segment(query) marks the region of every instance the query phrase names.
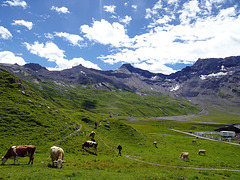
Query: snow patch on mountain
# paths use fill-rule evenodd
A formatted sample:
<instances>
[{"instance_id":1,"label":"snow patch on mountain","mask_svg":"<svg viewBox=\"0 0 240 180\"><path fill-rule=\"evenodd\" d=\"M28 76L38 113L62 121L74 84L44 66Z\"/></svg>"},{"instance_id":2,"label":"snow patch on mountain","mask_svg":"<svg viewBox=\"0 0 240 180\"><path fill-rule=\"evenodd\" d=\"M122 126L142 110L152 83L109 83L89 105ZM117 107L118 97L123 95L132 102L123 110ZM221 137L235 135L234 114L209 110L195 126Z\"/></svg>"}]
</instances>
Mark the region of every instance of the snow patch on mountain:
<instances>
[{"instance_id":1,"label":"snow patch on mountain","mask_svg":"<svg viewBox=\"0 0 240 180\"><path fill-rule=\"evenodd\" d=\"M228 72L217 72L219 73L214 73L207 75L201 75L199 76L201 80L206 80L208 78L212 78L213 77L217 78L223 76L225 76L229 74Z\"/></svg>"}]
</instances>

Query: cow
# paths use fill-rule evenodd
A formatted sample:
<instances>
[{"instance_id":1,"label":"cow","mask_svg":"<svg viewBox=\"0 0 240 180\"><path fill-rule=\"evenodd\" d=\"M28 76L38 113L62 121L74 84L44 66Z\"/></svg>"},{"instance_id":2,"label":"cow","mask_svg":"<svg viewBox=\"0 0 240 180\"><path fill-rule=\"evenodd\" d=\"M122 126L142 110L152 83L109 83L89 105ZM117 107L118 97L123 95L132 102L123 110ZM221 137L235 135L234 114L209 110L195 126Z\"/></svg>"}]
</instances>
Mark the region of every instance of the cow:
<instances>
[{"instance_id":1,"label":"cow","mask_svg":"<svg viewBox=\"0 0 240 180\"><path fill-rule=\"evenodd\" d=\"M157 145L157 141L154 141L153 144L156 148L158 148Z\"/></svg>"},{"instance_id":2,"label":"cow","mask_svg":"<svg viewBox=\"0 0 240 180\"><path fill-rule=\"evenodd\" d=\"M198 152L199 156L202 152L202 154L206 155L206 150L202 149L201 148Z\"/></svg>"},{"instance_id":3,"label":"cow","mask_svg":"<svg viewBox=\"0 0 240 180\"><path fill-rule=\"evenodd\" d=\"M55 166L55 162L56 164L58 169L62 168L64 162L65 164L65 161L63 161L64 156L64 152L62 148L56 146L52 146L50 149L50 157L48 159L51 157L52 163L53 168Z\"/></svg>"},{"instance_id":4,"label":"cow","mask_svg":"<svg viewBox=\"0 0 240 180\"><path fill-rule=\"evenodd\" d=\"M91 140L94 141L94 138L96 134L93 130L89 135L90 138L91 136Z\"/></svg>"},{"instance_id":5,"label":"cow","mask_svg":"<svg viewBox=\"0 0 240 180\"><path fill-rule=\"evenodd\" d=\"M181 157L183 161L184 160L185 162L186 159L189 160L189 153L187 152L182 152L180 156L180 159Z\"/></svg>"},{"instance_id":6,"label":"cow","mask_svg":"<svg viewBox=\"0 0 240 180\"><path fill-rule=\"evenodd\" d=\"M35 149L36 151L36 146L32 145L15 145L17 146L13 146L9 148L6 154L6 155L1 158L2 160L2 165L4 165L9 158L12 159L13 157L14 161L14 165L15 164L15 160L17 160L19 166L19 163L20 165L18 158L16 157L20 156L18 157L23 157L27 156L29 157L29 161L28 164L33 164Z\"/></svg>"},{"instance_id":7,"label":"cow","mask_svg":"<svg viewBox=\"0 0 240 180\"><path fill-rule=\"evenodd\" d=\"M196 139L194 139L193 138L192 143L196 143Z\"/></svg>"},{"instance_id":8,"label":"cow","mask_svg":"<svg viewBox=\"0 0 240 180\"><path fill-rule=\"evenodd\" d=\"M89 147L94 147L95 152L96 154L97 149L98 143L97 143L93 141L87 141L82 144L82 148L84 149L84 147L88 147L88 151L89 151Z\"/></svg>"}]
</instances>

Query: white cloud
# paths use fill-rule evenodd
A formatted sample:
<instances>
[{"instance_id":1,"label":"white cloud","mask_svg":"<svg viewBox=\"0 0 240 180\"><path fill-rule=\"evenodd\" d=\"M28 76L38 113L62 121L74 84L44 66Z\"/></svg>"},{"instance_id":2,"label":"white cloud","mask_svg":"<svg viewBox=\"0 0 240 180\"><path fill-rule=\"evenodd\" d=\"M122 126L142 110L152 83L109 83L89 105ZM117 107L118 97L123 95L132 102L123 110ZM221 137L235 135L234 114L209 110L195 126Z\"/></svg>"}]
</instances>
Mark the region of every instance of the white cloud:
<instances>
[{"instance_id":1,"label":"white cloud","mask_svg":"<svg viewBox=\"0 0 240 180\"><path fill-rule=\"evenodd\" d=\"M14 20L14 23L10 23L13 25L17 25L24 26L28 28L30 31L32 29L33 23L28 21L22 20Z\"/></svg>"},{"instance_id":2,"label":"white cloud","mask_svg":"<svg viewBox=\"0 0 240 180\"><path fill-rule=\"evenodd\" d=\"M58 60L59 59L63 59L65 57L64 52L63 50L59 49L57 45L52 42L46 42L45 46L43 43L36 42L35 41L33 45L28 44L30 43L25 42L24 44L26 47L31 53L47 59L54 62Z\"/></svg>"},{"instance_id":3,"label":"white cloud","mask_svg":"<svg viewBox=\"0 0 240 180\"><path fill-rule=\"evenodd\" d=\"M4 28L6 27L0 26L0 38L3 39L7 39L12 38L12 34L7 30L9 29Z\"/></svg>"},{"instance_id":4,"label":"white cloud","mask_svg":"<svg viewBox=\"0 0 240 180\"><path fill-rule=\"evenodd\" d=\"M178 7L177 1L171 1L174 5L176 11L172 13L179 14L179 24L171 24L171 14L163 16L160 16L159 12L160 8L166 12L166 8L159 3L155 5L153 9L149 9L149 12L145 12L152 18L153 22L149 27L149 32L139 35L137 35L133 38L128 38L128 43L122 44L121 49L119 49L106 56L97 57L106 63L112 64L121 62L126 63L130 63L140 68L149 70L150 71L168 74L174 72L174 70L168 67L167 64L183 63L188 64L194 63L199 58L212 58L210 57L220 58L230 56L236 56L240 55L240 13L237 6L230 7L225 9L218 9L217 13L209 12L206 17L206 9L205 2L201 4L195 0L191 0L181 6L183 7ZM212 4L221 2L216 0L209 2Z\"/></svg>"},{"instance_id":5,"label":"white cloud","mask_svg":"<svg viewBox=\"0 0 240 180\"><path fill-rule=\"evenodd\" d=\"M234 7L230 7L230 8L220 10L219 15L218 13L218 17L222 18L226 18L236 16L236 12Z\"/></svg>"},{"instance_id":6,"label":"white cloud","mask_svg":"<svg viewBox=\"0 0 240 180\"><path fill-rule=\"evenodd\" d=\"M44 33L44 37L48 39L54 39L54 35L50 33Z\"/></svg>"},{"instance_id":7,"label":"white cloud","mask_svg":"<svg viewBox=\"0 0 240 180\"><path fill-rule=\"evenodd\" d=\"M151 72L160 72L164 74L170 74L175 72L177 71L175 71L163 64L159 63L152 63L150 64L148 63L143 62L139 64L134 64L135 67L136 65L136 67L141 69L150 71Z\"/></svg>"},{"instance_id":8,"label":"white cloud","mask_svg":"<svg viewBox=\"0 0 240 180\"><path fill-rule=\"evenodd\" d=\"M104 6L104 11L114 14L115 14L115 10L116 6L114 5L110 5L108 6Z\"/></svg>"},{"instance_id":9,"label":"white cloud","mask_svg":"<svg viewBox=\"0 0 240 180\"><path fill-rule=\"evenodd\" d=\"M19 6L25 9L27 7L27 3L25 1L19 0L11 0L13 1L8 0L6 1L4 1L3 4L6 5L8 4L10 6Z\"/></svg>"},{"instance_id":10,"label":"white cloud","mask_svg":"<svg viewBox=\"0 0 240 180\"><path fill-rule=\"evenodd\" d=\"M129 39L125 32L124 26L116 22L112 23L112 24L107 21L103 19L100 21L94 21L92 27L90 27L87 25L82 25L80 28L81 31L86 34L84 36L90 40L93 41L106 45L108 45L108 44L116 47L125 46L129 43Z\"/></svg>"},{"instance_id":11,"label":"white cloud","mask_svg":"<svg viewBox=\"0 0 240 180\"><path fill-rule=\"evenodd\" d=\"M201 11L200 10L198 0L194 0L184 3L183 8L180 12L181 12L181 15L179 17L181 21L181 22L185 24L190 22L191 20L196 18L197 13Z\"/></svg>"},{"instance_id":12,"label":"white cloud","mask_svg":"<svg viewBox=\"0 0 240 180\"><path fill-rule=\"evenodd\" d=\"M131 7L135 10L137 10L137 5L132 5Z\"/></svg>"},{"instance_id":13,"label":"white cloud","mask_svg":"<svg viewBox=\"0 0 240 180\"><path fill-rule=\"evenodd\" d=\"M54 10L60 14L61 13L65 14L70 13L68 9L69 8L63 7L59 8L59 7L52 6L51 9L52 10Z\"/></svg>"},{"instance_id":14,"label":"white cloud","mask_svg":"<svg viewBox=\"0 0 240 180\"><path fill-rule=\"evenodd\" d=\"M55 36L61 37L64 38L68 41L74 46L78 46L80 47L83 46L79 43L84 40L83 39L81 36L73 34L71 34L64 32L55 32Z\"/></svg>"},{"instance_id":15,"label":"white cloud","mask_svg":"<svg viewBox=\"0 0 240 180\"><path fill-rule=\"evenodd\" d=\"M145 18L148 19L153 17L151 16L154 16L158 14L158 10L162 8L162 3L161 5L162 1L160 0L154 5L154 7L152 9L148 8L146 9L146 13Z\"/></svg>"},{"instance_id":16,"label":"white cloud","mask_svg":"<svg viewBox=\"0 0 240 180\"><path fill-rule=\"evenodd\" d=\"M180 0L168 0L169 5L170 4L174 4L178 2Z\"/></svg>"},{"instance_id":17,"label":"white cloud","mask_svg":"<svg viewBox=\"0 0 240 180\"><path fill-rule=\"evenodd\" d=\"M125 24L126 25L128 25L132 19L131 17L126 15L124 18L119 18L119 21Z\"/></svg>"},{"instance_id":18,"label":"white cloud","mask_svg":"<svg viewBox=\"0 0 240 180\"><path fill-rule=\"evenodd\" d=\"M45 44L37 42L33 42L35 43L31 45L29 43L25 42L24 44L26 47L31 53L47 59L49 60L47 61L55 62L57 66L54 68L49 68L47 69L54 70L61 70L69 68L71 68L80 64L81 64L84 66L89 68L100 69L97 65L85 60L82 58L74 58L71 60L66 59L64 53L64 51L58 48L58 46L52 42L46 42Z\"/></svg>"},{"instance_id":19,"label":"white cloud","mask_svg":"<svg viewBox=\"0 0 240 180\"><path fill-rule=\"evenodd\" d=\"M11 52L9 51L3 51L1 52L0 53L0 63L14 64L16 63L20 65L22 65L26 64L26 63L22 57L16 56Z\"/></svg>"}]
</instances>

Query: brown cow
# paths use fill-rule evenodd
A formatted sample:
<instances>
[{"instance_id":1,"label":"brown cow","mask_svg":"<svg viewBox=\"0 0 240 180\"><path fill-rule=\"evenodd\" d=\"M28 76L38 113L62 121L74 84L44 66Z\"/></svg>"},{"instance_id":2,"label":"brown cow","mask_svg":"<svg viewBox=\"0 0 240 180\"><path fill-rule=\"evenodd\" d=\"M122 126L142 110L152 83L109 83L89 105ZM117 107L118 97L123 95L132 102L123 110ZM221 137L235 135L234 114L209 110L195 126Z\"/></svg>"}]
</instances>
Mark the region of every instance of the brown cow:
<instances>
[{"instance_id":1,"label":"brown cow","mask_svg":"<svg viewBox=\"0 0 240 180\"><path fill-rule=\"evenodd\" d=\"M189 160L189 153L187 152L182 152L180 156L180 158L182 158L185 162L186 159Z\"/></svg>"},{"instance_id":2,"label":"brown cow","mask_svg":"<svg viewBox=\"0 0 240 180\"><path fill-rule=\"evenodd\" d=\"M202 149L201 148L198 152L199 156L202 152L202 154L206 155L206 150Z\"/></svg>"},{"instance_id":3,"label":"brown cow","mask_svg":"<svg viewBox=\"0 0 240 180\"><path fill-rule=\"evenodd\" d=\"M66 161L63 161L64 156L64 152L62 148L56 146L52 146L50 149L50 156L52 160L53 166L52 164L53 168L56 162L57 166L57 168L60 168L58 169L62 168L63 165L62 164Z\"/></svg>"},{"instance_id":4,"label":"brown cow","mask_svg":"<svg viewBox=\"0 0 240 180\"><path fill-rule=\"evenodd\" d=\"M7 160L7 159L11 158L12 159L13 157L14 161L14 165L15 164L15 160L17 160L19 166L19 160L18 162L17 156L22 157L29 156L29 160L28 164L33 164L34 156L34 155L36 148L34 145L15 145L17 146L13 146L9 148L5 156L3 157L2 158L2 165L4 165Z\"/></svg>"},{"instance_id":5,"label":"brown cow","mask_svg":"<svg viewBox=\"0 0 240 180\"><path fill-rule=\"evenodd\" d=\"M192 143L196 143L196 139L194 139L193 138Z\"/></svg>"},{"instance_id":6,"label":"brown cow","mask_svg":"<svg viewBox=\"0 0 240 180\"><path fill-rule=\"evenodd\" d=\"M91 141L87 141L82 144L82 148L84 149L84 147L88 147L88 151L89 151L89 147L94 147L95 153L97 150L98 143Z\"/></svg>"}]
</instances>

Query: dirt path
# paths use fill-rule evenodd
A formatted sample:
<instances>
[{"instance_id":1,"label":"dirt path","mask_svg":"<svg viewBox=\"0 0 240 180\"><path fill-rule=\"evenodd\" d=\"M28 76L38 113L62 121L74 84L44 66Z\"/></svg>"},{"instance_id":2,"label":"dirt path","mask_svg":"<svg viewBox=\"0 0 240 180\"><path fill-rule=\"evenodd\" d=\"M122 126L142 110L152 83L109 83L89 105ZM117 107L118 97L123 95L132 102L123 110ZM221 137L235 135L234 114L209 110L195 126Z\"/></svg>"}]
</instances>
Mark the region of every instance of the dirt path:
<instances>
[{"instance_id":1,"label":"dirt path","mask_svg":"<svg viewBox=\"0 0 240 180\"><path fill-rule=\"evenodd\" d=\"M66 136L61 139L60 138L57 142L65 140L65 139L70 137L74 134L78 132L82 129L82 125L80 123L79 129L78 129Z\"/></svg>"},{"instance_id":2,"label":"dirt path","mask_svg":"<svg viewBox=\"0 0 240 180\"><path fill-rule=\"evenodd\" d=\"M166 165L155 163L150 162L139 159L137 159L142 157L140 157L129 155L125 155L125 157L126 157L133 160L149 164L159 166L165 167L176 168L192 169L199 170L204 170L219 171L229 171L240 172L240 170L236 169L226 169L210 168L200 168L194 167L178 166Z\"/></svg>"}]
</instances>

